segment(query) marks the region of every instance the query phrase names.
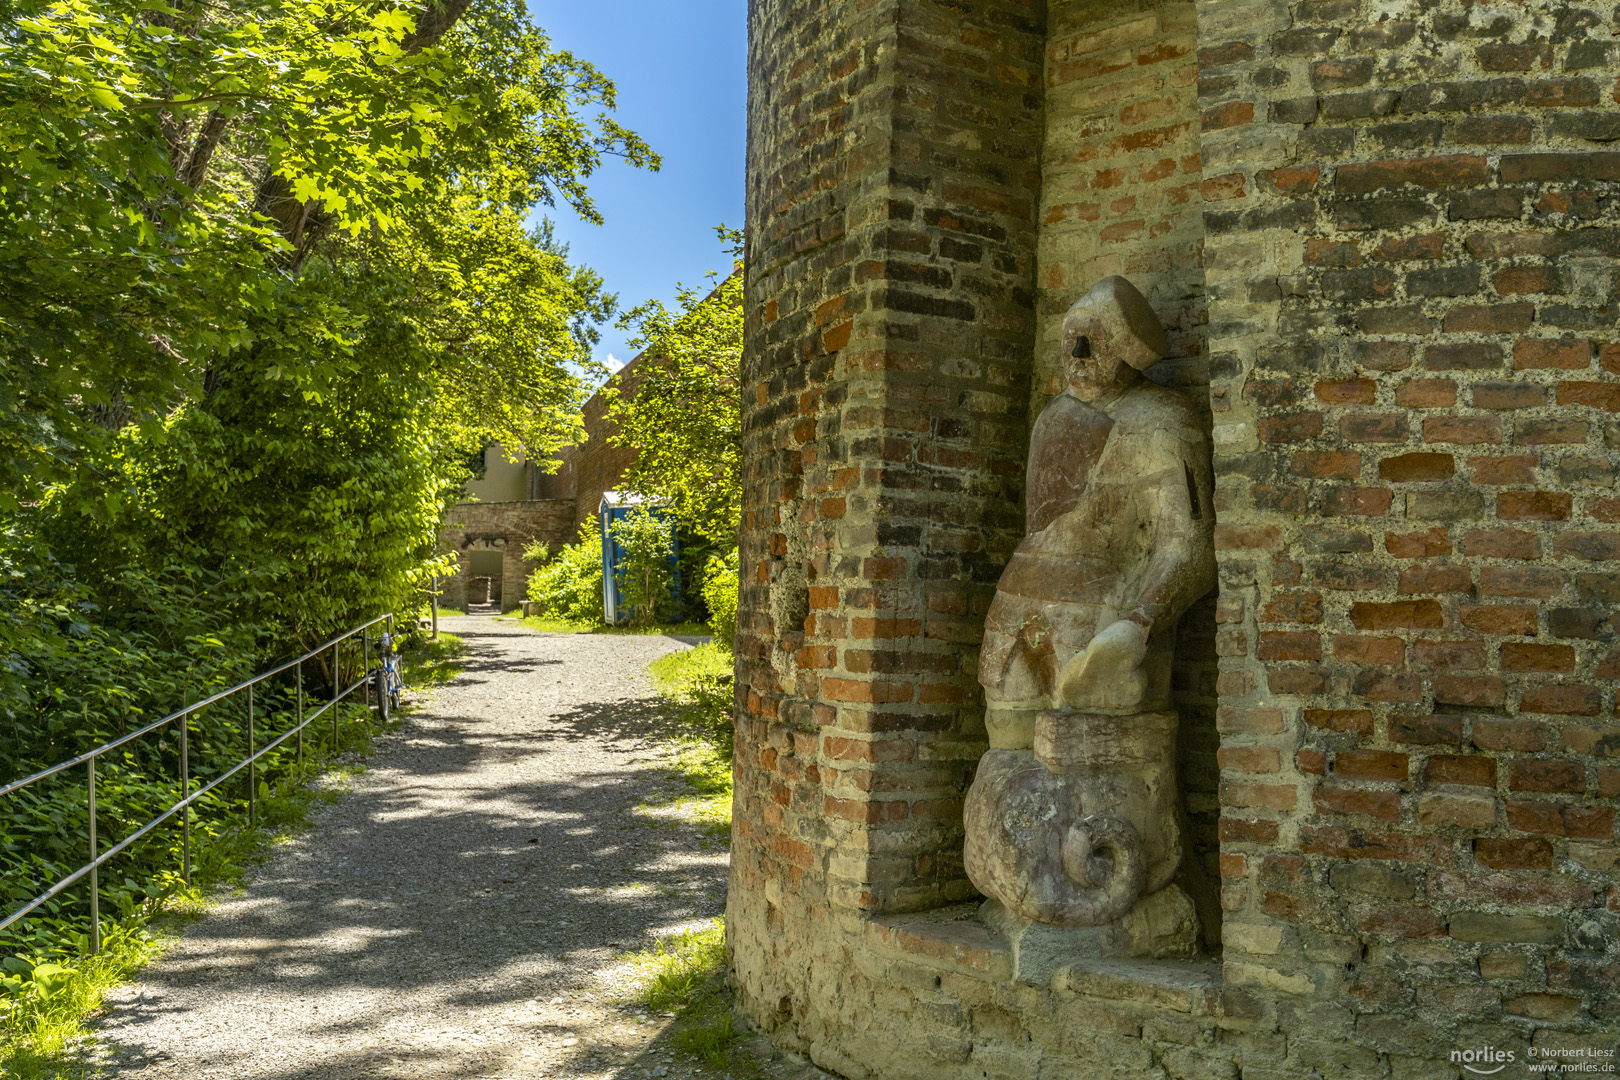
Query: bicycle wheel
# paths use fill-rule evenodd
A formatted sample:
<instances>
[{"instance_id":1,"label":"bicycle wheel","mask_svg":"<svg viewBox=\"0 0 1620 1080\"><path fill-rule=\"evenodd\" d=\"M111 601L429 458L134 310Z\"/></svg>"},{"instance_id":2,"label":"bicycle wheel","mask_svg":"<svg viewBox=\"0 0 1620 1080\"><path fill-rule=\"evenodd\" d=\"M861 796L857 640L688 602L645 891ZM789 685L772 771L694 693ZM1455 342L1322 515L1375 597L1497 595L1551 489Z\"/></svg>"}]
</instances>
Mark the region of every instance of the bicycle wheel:
<instances>
[{"instance_id":1,"label":"bicycle wheel","mask_svg":"<svg viewBox=\"0 0 1620 1080\"><path fill-rule=\"evenodd\" d=\"M374 672L373 682L377 700L380 719L385 722L389 719L391 690L386 669L380 666Z\"/></svg>"}]
</instances>

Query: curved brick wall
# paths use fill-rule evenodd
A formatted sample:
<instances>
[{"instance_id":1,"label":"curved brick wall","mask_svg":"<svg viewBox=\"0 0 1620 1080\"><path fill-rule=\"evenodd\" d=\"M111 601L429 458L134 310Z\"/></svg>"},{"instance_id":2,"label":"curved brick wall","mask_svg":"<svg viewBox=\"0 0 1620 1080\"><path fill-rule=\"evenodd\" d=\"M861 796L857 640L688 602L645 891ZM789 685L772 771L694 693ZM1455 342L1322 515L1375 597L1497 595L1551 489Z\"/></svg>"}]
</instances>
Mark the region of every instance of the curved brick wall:
<instances>
[{"instance_id":1,"label":"curved brick wall","mask_svg":"<svg viewBox=\"0 0 1620 1080\"><path fill-rule=\"evenodd\" d=\"M1460 1077L1451 1050L1613 1047L1620 1010L1620 897L1614 813L1620 778L1612 613L1620 598L1620 515L1612 484L1620 453L1620 208L1615 13L1556 3L1193 2L1041 5L983 0L757 0L751 6L746 481L730 951L741 1009L779 1041L850 1077L1157 1076L1181 1078ZM1184 778L1189 808L1218 826L1219 956L1206 964L1063 970L1043 988L1010 981L1005 951L976 924L960 863L960 797L984 742L974 667L984 605L1018 535L1026 417L1054 388L1038 359L1055 311L1093 276L1119 270L1144 285L1171 328L1176 353L1152 377L1208 395L1216 452L1222 588L1183 652Z\"/></svg>"}]
</instances>

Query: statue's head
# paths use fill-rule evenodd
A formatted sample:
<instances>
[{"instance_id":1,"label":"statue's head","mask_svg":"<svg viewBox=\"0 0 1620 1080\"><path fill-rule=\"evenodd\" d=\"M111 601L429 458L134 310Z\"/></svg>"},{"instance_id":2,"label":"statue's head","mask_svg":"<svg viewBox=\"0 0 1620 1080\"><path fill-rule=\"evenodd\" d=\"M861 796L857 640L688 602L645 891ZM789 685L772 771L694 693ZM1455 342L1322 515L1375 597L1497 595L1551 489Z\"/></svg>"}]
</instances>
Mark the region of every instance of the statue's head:
<instances>
[{"instance_id":1,"label":"statue's head","mask_svg":"<svg viewBox=\"0 0 1620 1080\"><path fill-rule=\"evenodd\" d=\"M1069 309L1064 320L1062 334L1062 362L1071 393L1085 402L1108 399L1139 378L1138 374L1165 356L1167 345L1165 333L1149 302L1127 279L1113 275L1097 283Z\"/></svg>"}]
</instances>

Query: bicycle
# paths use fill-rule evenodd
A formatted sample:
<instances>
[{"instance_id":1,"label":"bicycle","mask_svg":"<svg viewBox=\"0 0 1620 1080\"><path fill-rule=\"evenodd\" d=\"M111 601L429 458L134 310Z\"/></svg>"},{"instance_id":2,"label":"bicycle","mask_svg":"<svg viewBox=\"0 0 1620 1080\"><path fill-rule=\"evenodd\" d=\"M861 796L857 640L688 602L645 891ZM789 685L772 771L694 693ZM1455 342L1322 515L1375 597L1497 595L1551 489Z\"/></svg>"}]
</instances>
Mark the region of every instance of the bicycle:
<instances>
[{"instance_id":1,"label":"bicycle","mask_svg":"<svg viewBox=\"0 0 1620 1080\"><path fill-rule=\"evenodd\" d=\"M399 707L403 683L398 652L393 648L392 635L385 633L375 640L378 647L377 662L372 674L373 688L376 695L381 719L386 722L389 717L390 709Z\"/></svg>"}]
</instances>

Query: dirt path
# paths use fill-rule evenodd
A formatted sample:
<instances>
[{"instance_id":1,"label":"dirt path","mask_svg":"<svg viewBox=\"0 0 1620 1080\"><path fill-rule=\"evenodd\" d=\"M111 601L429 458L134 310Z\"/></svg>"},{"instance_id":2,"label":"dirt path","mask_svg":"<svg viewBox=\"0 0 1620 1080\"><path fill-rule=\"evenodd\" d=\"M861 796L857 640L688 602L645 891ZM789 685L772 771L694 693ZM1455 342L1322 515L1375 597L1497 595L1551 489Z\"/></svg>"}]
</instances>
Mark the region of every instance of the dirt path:
<instances>
[{"instance_id":1,"label":"dirt path","mask_svg":"<svg viewBox=\"0 0 1620 1080\"><path fill-rule=\"evenodd\" d=\"M682 644L659 636L537 635L506 621L464 616L443 621L469 648L465 672L387 737L349 794L316 813L315 827L277 852L242 889L188 929L178 943L112 1000L100 1034L114 1046L111 1074L154 1080L453 1080L487 1078L721 1076L667 1046L667 1020L624 1004L625 955L672 931L706 924L723 911L727 858L724 842L694 826L635 812L639 805L682 790L682 781L660 765L665 721L650 699L645 665ZM779 1061L769 1075L800 1076L799 1066Z\"/></svg>"}]
</instances>

